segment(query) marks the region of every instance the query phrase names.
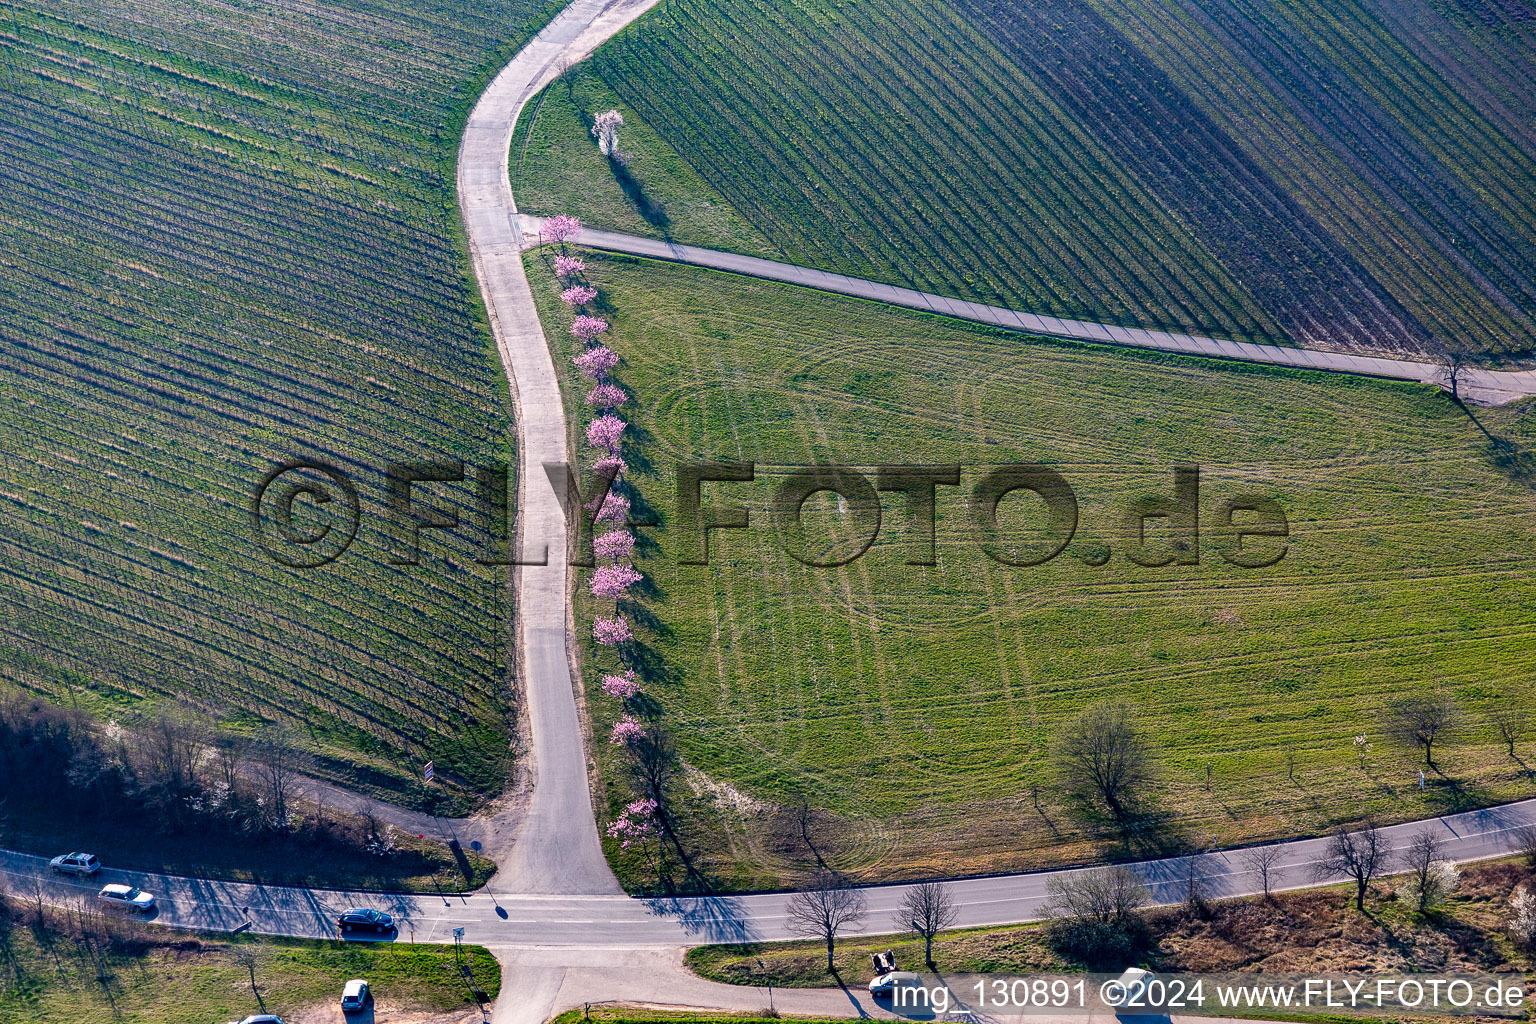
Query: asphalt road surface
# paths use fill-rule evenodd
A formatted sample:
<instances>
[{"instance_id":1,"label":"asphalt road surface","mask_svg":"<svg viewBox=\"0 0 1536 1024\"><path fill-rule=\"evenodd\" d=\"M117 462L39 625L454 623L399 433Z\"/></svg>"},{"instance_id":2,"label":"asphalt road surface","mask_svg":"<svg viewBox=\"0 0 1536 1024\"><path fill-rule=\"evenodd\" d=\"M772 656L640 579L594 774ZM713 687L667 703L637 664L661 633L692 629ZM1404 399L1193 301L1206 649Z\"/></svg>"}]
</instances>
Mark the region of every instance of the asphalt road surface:
<instances>
[{"instance_id":1,"label":"asphalt road surface","mask_svg":"<svg viewBox=\"0 0 1536 1024\"><path fill-rule=\"evenodd\" d=\"M607 250L647 256L796 284L809 288L868 299L1042 335L1130 347L1149 348L1200 356L1441 384L1444 375L1439 365L1429 362L1286 347L1068 319L1028 313L760 258L601 230L584 229L578 243ZM1459 393L1469 400L1498 405L1536 394L1536 371L1466 370ZM521 214L520 227L526 244L537 245L543 218Z\"/></svg>"}]
</instances>

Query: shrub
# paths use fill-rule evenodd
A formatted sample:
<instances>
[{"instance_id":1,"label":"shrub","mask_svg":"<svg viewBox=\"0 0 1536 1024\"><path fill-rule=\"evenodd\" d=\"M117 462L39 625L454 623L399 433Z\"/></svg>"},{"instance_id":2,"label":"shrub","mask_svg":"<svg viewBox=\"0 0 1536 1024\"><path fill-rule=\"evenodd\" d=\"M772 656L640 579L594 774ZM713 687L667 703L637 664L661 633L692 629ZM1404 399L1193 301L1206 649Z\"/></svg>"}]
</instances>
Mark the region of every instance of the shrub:
<instances>
[{"instance_id":1,"label":"shrub","mask_svg":"<svg viewBox=\"0 0 1536 1024\"><path fill-rule=\"evenodd\" d=\"M1521 885L1512 893L1509 903L1509 917L1507 926L1511 936L1515 941L1528 949L1536 947L1536 896L1525 885Z\"/></svg>"}]
</instances>

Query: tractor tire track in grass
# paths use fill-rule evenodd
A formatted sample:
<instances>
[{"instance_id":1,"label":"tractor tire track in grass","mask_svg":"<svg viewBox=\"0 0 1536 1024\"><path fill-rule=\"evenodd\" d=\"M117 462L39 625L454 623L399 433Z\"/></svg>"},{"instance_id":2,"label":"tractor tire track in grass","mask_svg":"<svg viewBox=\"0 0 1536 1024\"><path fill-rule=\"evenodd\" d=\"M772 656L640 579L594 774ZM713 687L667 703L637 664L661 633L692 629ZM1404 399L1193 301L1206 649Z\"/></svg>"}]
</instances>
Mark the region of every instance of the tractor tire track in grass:
<instances>
[{"instance_id":1,"label":"tractor tire track in grass","mask_svg":"<svg viewBox=\"0 0 1536 1024\"><path fill-rule=\"evenodd\" d=\"M1131 697L1160 748L1167 802L1192 833L1236 843L1326 827L1316 807L1366 804L1393 817L1444 804L1446 793L1355 786L1350 737L1379 731L1380 704L1407 686L1443 684L1475 712L1486 701L1527 695L1536 635L1529 626L1536 495L1490 463L1481 431L1441 394L1425 386L1206 362L1154 353L1064 344L691 266L588 251L618 311L613 332L637 400L631 419L650 434L657 493L667 493L677 461L754 461L759 480L725 488L715 499L746 505L755 529L713 538L709 567L679 567L666 529L643 566L661 590L659 648L677 682L658 694L690 765L769 809L719 812L722 875L781 885L800 876L804 847L784 821L807 795L816 815L889 879L932 871L940 848L946 872L1006 870L1088 853L1095 840L1053 804L1045 745L1063 722L1096 696ZM968 485L989 465L1049 461L1077 490L1083 537L1109 543L1116 557L1094 568L1070 554L1031 570L990 565L976 552L961 489L940 491L936 568L905 567L895 497L888 497L882 538L857 563L817 571L790 560L769 524L768 496L787 465L963 464ZM1170 465L1202 464L1202 509L1231 491L1255 487L1279 494L1292 524L1291 551L1269 571L1229 572L1211 551L1193 568L1137 569L1123 559L1115 512L1134 494L1167 491ZM1521 793L1520 771L1479 731L1448 752L1448 772L1490 800ZM1536 439L1517 407L1474 412L1491 432L1524 447ZM1271 791L1288 745L1307 790ZM1402 773L1412 758L1381 744L1381 771ZM848 529L830 512L826 545ZM1212 761L1217 790L1204 789L1204 763Z\"/></svg>"}]
</instances>

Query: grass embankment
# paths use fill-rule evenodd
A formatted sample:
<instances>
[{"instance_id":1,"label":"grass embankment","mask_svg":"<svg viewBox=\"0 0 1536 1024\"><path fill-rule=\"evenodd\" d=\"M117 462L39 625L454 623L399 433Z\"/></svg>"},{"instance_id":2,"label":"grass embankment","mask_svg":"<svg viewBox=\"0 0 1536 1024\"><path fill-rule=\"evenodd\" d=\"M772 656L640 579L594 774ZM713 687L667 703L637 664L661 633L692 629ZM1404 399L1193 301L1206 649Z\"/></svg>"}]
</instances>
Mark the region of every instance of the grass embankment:
<instances>
[{"instance_id":1,"label":"grass embankment","mask_svg":"<svg viewBox=\"0 0 1536 1024\"><path fill-rule=\"evenodd\" d=\"M418 485L417 506L460 515L458 531L426 530L421 566L403 565L408 531L389 522L385 475L389 464L416 461L510 462L510 401L458 239L453 166L462 116L481 83L559 5L551 0L493 0L469 10L448 1L224 6L213 12L190 0L145 0L113 5L46 0L9 9L0 38L7 156L0 173L0 552L0 681L135 727L179 701L244 734L273 719L292 725L315 755L315 771L376 793L463 810L505 784L512 732L505 571L477 563L491 548L471 482ZM328 566L301 571L274 563L253 535L248 504L262 476L284 460L303 457L336 465L358 488L361 524L352 548ZM333 485L324 509L301 495L289 535L341 534L346 524L322 516L346 504ZM420 766L436 761L436 789L420 784Z\"/></svg>"},{"instance_id":2,"label":"grass embankment","mask_svg":"<svg viewBox=\"0 0 1536 1024\"><path fill-rule=\"evenodd\" d=\"M1534 795L1526 762L1508 757L1479 715L1533 697L1536 513L1527 456L1536 426L1524 407L1464 411L1427 387L1045 341L773 284L646 261L586 254L633 402L623 410L642 443L629 448L630 481L663 518L637 562L655 587L637 614L644 658L662 670L646 684L693 770L678 793L704 818L696 837L725 880L744 887L792 884L819 855L872 879L931 877L1086 861L1102 857L1111 834L1080 825L1053 790L1052 740L1063 723L1092 701L1119 696L1135 702L1163 778L1153 797L1167 815L1155 835L1204 846L1314 833L1366 813L1401 820ZM901 495L885 495L882 531L867 555L839 569L810 568L789 558L766 510L787 468L824 462L862 466L960 463L962 487L938 489L937 567L907 566L913 536ZM1054 561L1030 569L1000 565L983 556L972 536L965 496L989 466L1048 462L1075 488L1082 518L1073 544ZM1148 569L1127 560L1120 513L1141 494L1172 494L1171 466L1200 464L1204 544L1199 564ZM747 506L754 528L713 533L709 567L679 565L674 466L692 460L756 462L756 483L704 485L706 503ZM1244 491L1270 495L1282 504L1292 529L1285 558L1268 569L1238 569L1215 552L1215 504ZM1460 702L1463 727L1418 790L1419 756L1383 738L1383 706L1394 697L1435 687ZM590 649L585 674L611 806L630 798L607 735L618 708L595 688L612 655ZM543 253L527 260L552 344L571 342ZM819 496L806 505L812 538L848 536L856 526ZM1003 526L1025 540L1032 515L1018 497ZM643 859L615 854L629 884L647 884ZM1363 732L1374 746L1361 768L1352 740ZM567 408L584 409L576 381Z\"/></svg>"},{"instance_id":3,"label":"grass embankment","mask_svg":"<svg viewBox=\"0 0 1536 1024\"><path fill-rule=\"evenodd\" d=\"M1510 940L1505 930L1508 897L1518 884L1531 882L1533 871L1510 861L1465 867L1458 890L1439 908L1424 916L1396 896L1400 878L1378 883L1363 915L1354 909L1350 887L1332 887L1210 904L1204 913L1181 909L1158 909L1148 914L1154 948L1140 963L1158 970L1195 973L1247 971L1312 975L1339 972L1390 974L1418 972L1481 973L1530 970L1531 958ZM1042 924L961 930L942 934L935 942L934 961L939 974L1057 972L1083 969L1051 949ZM825 945L811 941L694 947L687 956L688 967L707 979L731 984L818 987L836 983L826 970ZM836 959L842 981L851 986L866 984L872 976L871 953L892 949L903 969L925 971L922 942L904 935L839 941Z\"/></svg>"},{"instance_id":4,"label":"grass embankment","mask_svg":"<svg viewBox=\"0 0 1536 1024\"><path fill-rule=\"evenodd\" d=\"M450 947L352 944L296 940L216 939L184 936L140 924L75 915L51 915L43 927L23 909L0 921L0 1022L7 1024L193 1024L233 1020L261 1011L278 1013L288 1020L342 1020L337 1006L344 983L353 977L370 980L380 1020L399 1019L411 1011L448 1011L476 1006L476 996L462 969L466 964L472 972L474 988L491 1000L500 988L499 964L483 947L466 946L458 957ZM299 1015L309 1007L315 1015Z\"/></svg>"},{"instance_id":5,"label":"grass embankment","mask_svg":"<svg viewBox=\"0 0 1536 1024\"><path fill-rule=\"evenodd\" d=\"M513 156L533 212L581 212L599 226L643 230L635 188L612 174L589 134L591 114L611 106L624 113L632 179L666 211L665 230L679 241L742 247L742 232L721 226L736 217L790 261L1049 314L1333 347L1409 348L1448 344L1483 353L1529 355L1536 344L1536 204L1527 185L1536 173L1536 137L1519 111L1536 107L1529 50L1516 44L1523 10L1370 0L1277 3L1032 0L1000 9L970 0L800 3L783 9L740 0L680 0L660 7L600 49L575 77L575 104L552 85L526 131L535 144Z\"/></svg>"},{"instance_id":6,"label":"grass embankment","mask_svg":"<svg viewBox=\"0 0 1536 1024\"><path fill-rule=\"evenodd\" d=\"M47 822L42 816L0 815L0 844L6 849L47 857L78 850L95 853L111 868L205 879L307 887L413 892L468 891L484 885L497 870L494 862L473 851L464 850L471 874L467 880L444 842L385 827L376 838L363 820L349 813L297 804L294 823L290 831L252 836L228 835L211 829L168 836L151 822L141 827L120 819L94 822L75 817Z\"/></svg>"}]
</instances>

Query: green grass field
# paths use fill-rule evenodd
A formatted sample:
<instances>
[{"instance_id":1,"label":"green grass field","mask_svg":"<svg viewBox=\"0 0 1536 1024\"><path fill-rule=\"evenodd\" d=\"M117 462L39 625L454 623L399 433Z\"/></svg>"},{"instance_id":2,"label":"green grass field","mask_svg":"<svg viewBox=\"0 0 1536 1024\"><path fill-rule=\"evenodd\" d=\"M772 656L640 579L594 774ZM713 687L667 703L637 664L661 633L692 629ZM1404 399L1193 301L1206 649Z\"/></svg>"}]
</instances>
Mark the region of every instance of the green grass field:
<instances>
[{"instance_id":1,"label":"green grass field","mask_svg":"<svg viewBox=\"0 0 1536 1024\"><path fill-rule=\"evenodd\" d=\"M790 261L1044 313L1339 348L1410 349L1451 345L1490 355L1530 356L1536 347L1536 216L1530 185L1536 178L1536 102L1526 4L1337 1L1298 3L1029 0L1000 7L971 0L821 0L793 5L668 0L544 93L512 155L519 205L538 213L578 212L595 224L750 252L776 251ZM588 135L591 115L611 106L626 118L619 145L632 159L622 181Z\"/></svg>"},{"instance_id":2,"label":"green grass field","mask_svg":"<svg viewBox=\"0 0 1536 1024\"><path fill-rule=\"evenodd\" d=\"M15 921L0 937L0 1023L9 1024L194 1024L240 1019L263 1009L293 1021L298 1010L321 1006L336 1014L342 988L351 977L369 980L382 1020L399 1011L448 1011L475 1007L451 948L404 945L351 945L293 940L226 940L172 936L167 933L80 936L76 928L61 931L26 927ZM500 987L499 964L484 948L465 946L463 954L480 989L493 998ZM261 1001L250 988L253 975Z\"/></svg>"},{"instance_id":3,"label":"green grass field","mask_svg":"<svg viewBox=\"0 0 1536 1024\"><path fill-rule=\"evenodd\" d=\"M719 820L701 832L722 874L745 886L793 880L809 859L794 808L809 800L815 841L846 867L883 879L1016 869L1095 856L1105 837L1082 831L1052 795L1048 745L1062 723L1094 699L1122 696L1136 703L1165 777L1158 798L1174 817L1167 837L1224 844L1312 832L1368 812L1401 819L1534 794L1528 769L1505 756L1478 716L1487 708L1531 699L1536 505L1526 452L1536 431L1527 406L1463 412L1433 388L1053 342L768 283L636 259L587 253L589 277L600 286L639 435L630 480L664 518L639 562L655 586L642 639L670 674L649 687L679 739L695 793ZM790 467L827 462L862 466L961 463L963 488L939 488L936 568L909 566L904 498L886 494L880 536L866 556L839 569L808 568L791 559L766 514L769 495ZM1045 462L1069 480L1081 507L1079 531L1061 558L1030 569L987 560L971 537L964 495L988 466ZM1119 511L1143 493L1172 493L1171 466L1200 464L1204 547L1199 565L1145 568L1126 559ZM709 567L678 565L674 466L684 460L756 462L756 483L706 485L706 500L747 506L755 529L715 533ZM1419 793L1414 756L1384 739L1381 707L1390 696L1442 687L1465 707L1467 728ZM1292 529L1285 558L1270 569L1240 569L1219 558L1212 530L1217 502L1242 491L1273 496ZM589 704L608 783L620 789L607 734L616 703L594 689L609 654L588 651ZM570 343L545 253L527 259L552 343ZM823 496L807 504L812 539L846 537L854 528ZM1003 526L1028 540L1033 513L1004 504ZM1374 746L1362 771L1351 738L1364 732ZM1484 430L1511 446L1495 454ZM582 408L576 380L567 407Z\"/></svg>"},{"instance_id":4,"label":"green grass field","mask_svg":"<svg viewBox=\"0 0 1536 1024\"><path fill-rule=\"evenodd\" d=\"M417 501L459 512L465 524L451 536L428 530L420 567L393 564L407 550L386 518L385 467L410 460L510 461L510 403L460 241L452 169L462 117L485 80L558 5L552 0L499 0L475 6L336 0L315 5L203 5L183 0L142 0L112 5L49 0L12 5L0 17L1 136L7 153L0 175L0 683L133 724L174 698L244 731L276 718L297 727L325 775L420 802L419 766L430 758L458 807L503 785L511 723L505 572L476 563L488 546L469 483L420 486ZM321 459L352 476L361 498L361 525L354 546L332 565L303 572L276 564L255 541L247 505L263 473L293 457ZM297 532L318 528L319 512L301 498Z\"/></svg>"}]
</instances>

